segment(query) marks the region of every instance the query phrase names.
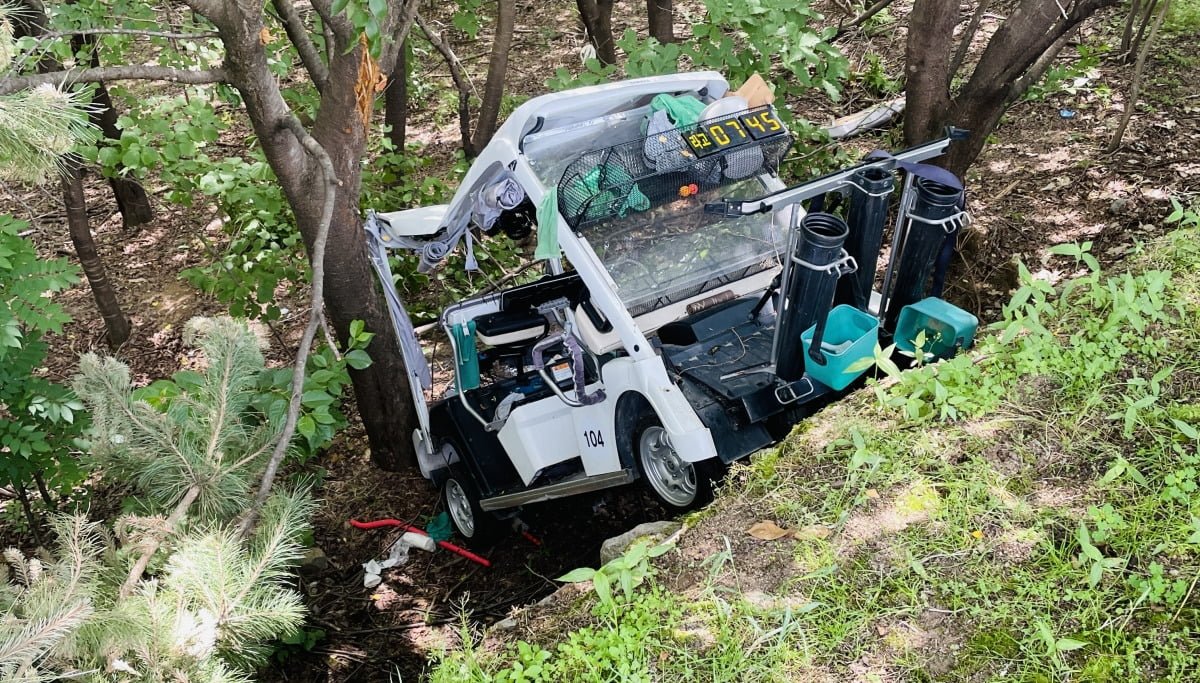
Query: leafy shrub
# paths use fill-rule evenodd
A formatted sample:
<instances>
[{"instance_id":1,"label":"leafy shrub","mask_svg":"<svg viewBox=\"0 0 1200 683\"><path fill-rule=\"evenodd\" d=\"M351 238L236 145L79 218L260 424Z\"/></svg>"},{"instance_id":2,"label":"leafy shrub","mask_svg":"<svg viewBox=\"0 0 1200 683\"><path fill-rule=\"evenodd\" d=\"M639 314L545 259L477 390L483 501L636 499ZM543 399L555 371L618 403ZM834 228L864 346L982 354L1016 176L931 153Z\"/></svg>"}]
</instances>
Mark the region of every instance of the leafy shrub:
<instances>
[{"instance_id":1,"label":"leafy shrub","mask_svg":"<svg viewBox=\"0 0 1200 683\"><path fill-rule=\"evenodd\" d=\"M19 235L29 224L0 214L0 480L22 492L36 480L64 494L83 479L84 473L71 453L88 421L83 406L68 388L45 379L37 374L48 349L40 337L46 332L60 332L69 318L62 306L48 296L78 282L77 269L62 258L41 259L31 243Z\"/></svg>"}]
</instances>

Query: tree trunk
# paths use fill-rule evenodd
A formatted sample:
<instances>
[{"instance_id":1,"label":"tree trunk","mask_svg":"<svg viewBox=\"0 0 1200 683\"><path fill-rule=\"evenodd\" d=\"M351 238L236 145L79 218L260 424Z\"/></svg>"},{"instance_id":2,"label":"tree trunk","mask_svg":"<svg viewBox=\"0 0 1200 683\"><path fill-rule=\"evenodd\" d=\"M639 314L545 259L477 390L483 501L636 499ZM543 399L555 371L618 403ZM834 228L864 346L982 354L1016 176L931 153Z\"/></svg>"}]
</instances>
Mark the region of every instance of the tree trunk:
<instances>
[{"instance_id":1,"label":"tree trunk","mask_svg":"<svg viewBox=\"0 0 1200 683\"><path fill-rule=\"evenodd\" d=\"M946 38L951 36L958 21L957 7L952 11L946 11L945 3L935 0L916 0L909 17L909 31L906 49L906 101L904 123L905 138L909 145L919 144L933 137L944 123L943 118L949 103L948 89L951 46Z\"/></svg>"},{"instance_id":2,"label":"tree trunk","mask_svg":"<svg viewBox=\"0 0 1200 683\"><path fill-rule=\"evenodd\" d=\"M396 65L389 77L385 93L385 122L389 127L388 138L396 154L405 154L408 102L408 60L412 45L406 40L404 45L400 48Z\"/></svg>"},{"instance_id":3,"label":"tree trunk","mask_svg":"<svg viewBox=\"0 0 1200 683\"><path fill-rule=\"evenodd\" d=\"M911 14L907 48L905 134L907 143L916 144L937 136L945 125L951 124L971 130L970 139L955 144L936 162L960 176L975 160L1011 102L1022 94L1067 42L1063 38L1102 8L1116 4L1117 0L1077 0L1063 4L1056 0L1021 0L990 39L969 80L952 100L949 91L950 46L940 39L952 32L958 18L955 12L948 19L942 12L944 4L938 0L916 0Z\"/></svg>"},{"instance_id":4,"label":"tree trunk","mask_svg":"<svg viewBox=\"0 0 1200 683\"><path fill-rule=\"evenodd\" d=\"M1135 36L1130 44L1128 51L1123 58L1127 64L1134 59L1134 56L1140 52L1140 48L1146 29L1150 24L1153 16L1160 0L1146 0L1143 9L1143 13Z\"/></svg>"},{"instance_id":5,"label":"tree trunk","mask_svg":"<svg viewBox=\"0 0 1200 683\"><path fill-rule=\"evenodd\" d=\"M126 231L149 222L154 218L153 210L143 186L133 178L122 174L108 180L123 220L123 227ZM112 140L120 140L121 132L117 125L118 115L106 86L103 82L95 84L91 101L95 107L91 112L89 117L92 123L98 127L106 138ZM89 61L92 68L100 66L99 54L95 47L94 36L74 35L71 40L72 48L77 55L85 51L89 53ZM68 0L68 4L74 4L76 0Z\"/></svg>"},{"instance_id":6,"label":"tree trunk","mask_svg":"<svg viewBox=\"0 0 1200 683\"><path fill-rule=\"evenodd\" d=\"M1134 27L1140 14L1140 5L1142 0L1131 0L1131 5L1125 21L1119 51L1123 55L1128 54L1130 50Z\"/></svg>"},{"instance_id":7,"label":"tree trunk","mask_svg":"<svg viewBox=\"0 0 1200 683\"><path fill-rule=\"evenodd\" d=\"M154 216L153 208L143 187L137 180L126 176L117 176L108 180L123 220L123 226L126 231L152 221ZM99 127L106 138L119 141L122 133L116 124L118 116L108 91L103 83L98 83L93 94L93 102L98 108L92 111L90 117L93 123Z\"/></svg>"},{"instance_id":8,"label":"tree trunk","mask_svg":"<svg viewBox=\"0 0 1200 683\"><path fill-rule=\"evenodd\" d=\"M376 335L367 349L373 364L366 370L350 370L360 416L369 438L372 462L385 469L399 470L413 463L412 434L417 425L410 398L407 373L384 300L376 284L376 277L367 256L359 204L362 156L366 145L366 134L360 122L347 125L347 121L357 121L354 90L361 47L348 54L335 55L330 66L330 83L324 96L311 134L328 151L342 185L337 193L325 261L325 300L328 316L340 340L348 339L351 322L357 319ZM319 198L314 204L308 196L309 210L297 212L298 224L309 248L319 224Z\"/></svg>"},{"instance_id":9,"label":"tree trunk","mask_svg":"<svg viewBox=\"0 0 1200 683\"><path fill-rule=\"evenodd\" d=\"M495 131L503 96L507 67L508 56L513 35L516 15L515 0L497 0L497 21L488 72L477 123L472 141L473 153L478 155L491 139Z\"/></svg>"},{"instance_id":10,"label":"tree trunk","mask_svg":"<svg viewBox=\"0 0 1200 683\"><path fill-rule=\"evenodd\" d=\"M128 339L131 329L130 322L122 310L111 282L107 278L104 265L98 254L89 223L82 179L84 174L77 160L68 158L64 161L65 167L61 175L65 208L70 236L79 260L93 293L97 306L105 323L108 346L115 349Z\"/></svg>"},{"instance_id":11,"label":"tree trunk","mask_svg":"<svg viewBox=\"0 0 1200 683\"><path fill-rule=\"evenodd\" d=\"M648 31L651 36L663 44L674 42L673 0L647 0Z\"/></svg>"},{"instance_id":12,"label":"tree trunk","mask_svg":"<svg viewBox=\"0 0 1200 683\"><path fill-rule=\"evenodd\" d=\"M577 0L577 5L589 39L595 47L598 60L605 65L613 65L616 61L615 46L612 33L611 20L613 5L613 0Z\"/></svg>"},{"instance_id":13,"label":"tree trunk","mask_svg":"<svg viewBox=\"0 0 1200 683\"><path fill-rule=\"evenodd\" d=\"M472 90L461 63L444 37L426 24L418 14L416 18L416 24L426 35L429 40L443 57L449 67L452 79L458 93L458 111L461 145L464 152L467 156L473 156L474 152L470 126L470 98Z\"/></svg>"}]
</instances>

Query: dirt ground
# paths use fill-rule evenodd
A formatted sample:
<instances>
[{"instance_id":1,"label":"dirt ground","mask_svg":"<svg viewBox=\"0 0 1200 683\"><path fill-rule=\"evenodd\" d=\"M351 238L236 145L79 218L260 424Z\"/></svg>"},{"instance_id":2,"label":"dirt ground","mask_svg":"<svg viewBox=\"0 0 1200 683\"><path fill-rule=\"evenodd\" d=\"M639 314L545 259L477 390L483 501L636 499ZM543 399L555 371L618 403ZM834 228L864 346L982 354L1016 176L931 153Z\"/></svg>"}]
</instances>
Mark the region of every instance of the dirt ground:
<instances>
[{"instance_id":1,"label":"dirt ground","mask_svg":"<svg viewBox=\"0 0 1200 683\"><path fill-rule=\"evenodd\" d=\"M1122 111L1131 67L1110 58L1062 92L1014 106L968 178L968 207L975 219L947 295L987 319L993 316L1015 282L1015 257L1052 278L1067 275L1064 264L1046 258L1045 247L1063 242L1092 239L1103 261L1117 262L1143 239L1158 233L1171 196L1187 199L1200 195L1200 98L1191 80L1200 63L1192 37L1167 35L1147 66L1146 94L1117 154L1101 152ZM311 626L325 632L309 653L295 647L265 678L296 681L414 680L424 668L430 651L454 639L466 613L475 624L503 619L512 607L536 601L555 589L552 579L568 569L596 561L601 540L664 514L638 491L626 490L533 506L522 515L542 544L537 546L515 535L494 547L471 548L494 563L488 570L446 553L413 555L407 564L389 571L381 587L364 589L360 564L384 555L398 531L357 531L346 520L391 517L422 525L441 508L438 496L417 473L389 474L370 467L362 429L353 426L319 461L322 507L314 523L314 543L328 556L328 566L299 579L312 613ZM139 384L167 376L184 365L192 352L181 345L181 325L192 316L220 314L224 308L179 280L178 272L209 257L198 231L218 246L224 241L211 206L182 209L156 201L157 219L134 234L124 233L105 184L93 177L87 182L90 214L99 249L134 326L132 339L115 354L131 365ZM509 77L510 94L531 96L543 90L542 83L558 66L577 67L583 39L572 2L520 2ZM55 337L47 374L57 381L68 380L80 352L102 349L103 328L85 284L61 296L76 321ZM45 255L73 255L54 185L37 189L0 188L4 209L31 221L34 238ZM457 125L440 98L414 102L409 135L434 159L450 159L457 140ZM868 53L881 55L888 75L900 75L905 31L885 24L872 34L858 33L840 44L856 70L865 68ZM793 103L817 122L854 111L876 101L861 85L851 83L842 102ZM476 83L483 84L490 28L485 27L478 43L455 46ZM895 146L896 133L883 131L848 143L853 150ZM306 312L293 307L291 317L276 325L279 336L291 344ZM640 17L641 4L621 1L615 13L617 34L631 24L620 17ZM430 58L420 78L449 85L445 65ZM1096 24L1083 30L1084 42L1112 39ZM272 362L287 363L287 351L275 346ZM694 3L681 3L681 17L695 12Z\"/></svg>"}]
</instances>

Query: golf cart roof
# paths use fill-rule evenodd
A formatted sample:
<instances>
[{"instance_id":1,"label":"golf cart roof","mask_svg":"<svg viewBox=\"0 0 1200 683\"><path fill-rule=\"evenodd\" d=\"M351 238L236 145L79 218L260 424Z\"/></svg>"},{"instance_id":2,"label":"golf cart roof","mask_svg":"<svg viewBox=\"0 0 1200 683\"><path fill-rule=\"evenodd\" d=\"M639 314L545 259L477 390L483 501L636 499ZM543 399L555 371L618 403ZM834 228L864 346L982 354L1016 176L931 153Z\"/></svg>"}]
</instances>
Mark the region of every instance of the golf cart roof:
<instances>
[{"instance_id":1,"label":"golf cart roof","mask_svg":"<svg viewBox=\"0 0 1200 683\"><path fill-rule=\"evenodd\" d=\"M443 229L458 230L470 219L477 191L507 174L520 175L525 192L535 203L539 202L547 188L556 184L564 169L583 152L613 144L626 131L637 128L651 100L659 94L695 94L707 99L723 97L729 85L718 72L707 71L640 78L579 88L535 97L518 107L499 129L472 165L449 204L378 214L383 232L393 238L431 236Z\"/></svg>"}]
</instances>

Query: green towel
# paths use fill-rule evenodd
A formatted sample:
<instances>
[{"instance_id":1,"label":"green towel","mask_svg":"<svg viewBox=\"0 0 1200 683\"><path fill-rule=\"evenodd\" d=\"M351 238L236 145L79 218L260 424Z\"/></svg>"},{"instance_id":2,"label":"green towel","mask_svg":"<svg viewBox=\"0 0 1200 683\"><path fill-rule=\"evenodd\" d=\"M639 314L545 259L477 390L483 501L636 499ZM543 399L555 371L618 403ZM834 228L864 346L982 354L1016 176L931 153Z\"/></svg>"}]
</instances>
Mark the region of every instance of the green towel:
<instances>
[{"instance_id":1,"label":"green towel","mask_svg":"<svg viewBox=\"0 0 1200 683\"><path fill-rule=\"evenodd\" d=\"M546 193L536 212L536 216L538 225L537 240L534 256L535 259L551 259L558 258L560 253L557 231L559 217L557 187L552 185Z\"/></svg>"},{"instance_id":2,"label":"green towel","mask_svg":"<svg viewBox=\"0 0 1200 683\"><path fill-rule=\"evenodd\" d=\"M652 114L664 109L676 127L686 127L698 122L702 113L705 108L705 104L695 97L690 95L676 96L661 94L651 100L650 109Z\"/></svg>"},{"instance_id":3,"label":"green towel","mask_svg":"<svg viewBox=\"0 0 1200 683\"><path fill-rule=\"evenodd\" d=\"M637 211L644 211L650 208L650 201L641 191L624 168L614 163L610 163L594 168L575 180L571 186L569 196L587 201L586 219L603 218L615 209L619 217L624 217L630 209ZM619 194L619 190L625 190L624 196ZM601 178L606 186L601 188ZM582 204L572 210L578 211Z\"/></svg>"},{"instance_id":4,"label":"green towel","mask_svg":"<svg viewBox=\"0 0 1200 683\"><path fill-rule=\"evenodd\" d=\"M429 522L425 528L427 535L435 541L445 541L450 539L452 535L452 529L450 520L448 514L443 511L436 516Z\"/></svg>"}]
</instances>

